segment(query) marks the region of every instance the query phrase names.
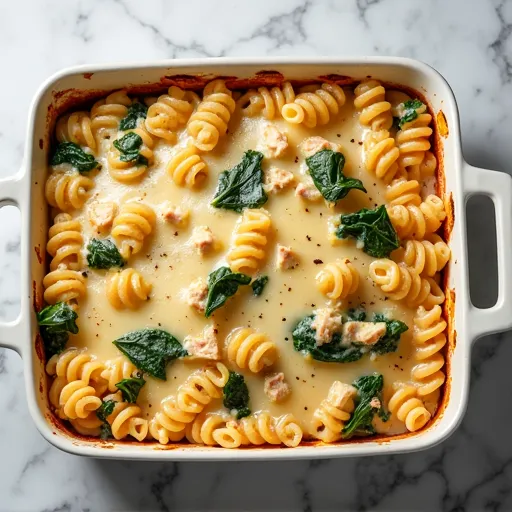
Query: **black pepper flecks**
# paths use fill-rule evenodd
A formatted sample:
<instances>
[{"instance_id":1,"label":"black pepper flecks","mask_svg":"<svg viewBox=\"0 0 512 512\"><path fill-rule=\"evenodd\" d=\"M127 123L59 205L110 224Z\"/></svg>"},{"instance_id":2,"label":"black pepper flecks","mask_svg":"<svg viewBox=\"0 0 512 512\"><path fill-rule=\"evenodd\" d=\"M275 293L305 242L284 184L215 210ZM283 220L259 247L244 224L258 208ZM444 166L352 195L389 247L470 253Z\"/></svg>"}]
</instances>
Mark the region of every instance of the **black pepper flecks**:
<instances>
[{"instance_id":1,"label":"black pepper flecks","mask_svg":"<svg viewBox=\"0 0 512 512\"><path fill-rule=\"evenodd\" d=\"M313 260L314 264L318 265L319 264L323 264L323 260L319 259L315 259Z\"/></svg>"}]
</instances>

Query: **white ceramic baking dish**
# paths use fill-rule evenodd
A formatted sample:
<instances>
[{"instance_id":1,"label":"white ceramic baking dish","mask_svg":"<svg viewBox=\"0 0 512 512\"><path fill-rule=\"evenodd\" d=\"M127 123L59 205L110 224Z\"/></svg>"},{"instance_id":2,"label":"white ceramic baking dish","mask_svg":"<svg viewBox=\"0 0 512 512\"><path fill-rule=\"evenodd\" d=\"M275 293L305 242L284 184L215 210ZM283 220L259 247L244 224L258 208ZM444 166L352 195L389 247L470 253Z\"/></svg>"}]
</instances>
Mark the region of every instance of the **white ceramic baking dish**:
<instances>
[{"instance_id":1,"label":"white ceramic baking dish","mask_svg":"<svg viewBox=\"0 0 512 512\"><path fill-rule=\"evenodd\" d=\"M62 71L43 84L34 98L30 112L24 160L19 174L0 181L0 206L11 204L21 209L22 229L21 245L22 269L21 313L14 322L0 324L0 345L17 351L24 360L26 386L30 413L39 430L48 441L61 449L75 454L111 458L172 460L239 460L311 458L385 454L414 451L432 446L447 438L459 424L465 411L469 388L470 354L472 343L482 335L512 328L512 228L512 179L507 174L471 167L462 157L457 105L450 87L439 73L425 64L413 60L398 58L373 57L369 58L259 59L222 59L166 61L149 64L86 66ZM283 76L289 79L334 80L344 84L371 75L385 82L400 84L423 94L434 114L436 141L444 191L452 206L448 231L452 260L446 276L447 303L444 309L449 320L448 376L442 407L428 428L415 434L330 445L307 443L296 448L255 448L232 450L183 445L163 447L156 444L106 443L77 437L56 422L48 406L47 386L34 312L42 299L41 283L45 270L45 252L48 214L43 192L46 173L50 135L56 115L79 100L96 97L105 92L130 86L141 92L170 85L175 79L182 85L197 83L197 76L205 78L216 76L234 77L227 84L242 86L251 78L266 84L280 82ZM465 203L473 194L485 194L495 202L498 246L499 294L496 305L488 309L478 309L471 304L469 293Z\"/></svg>"}]
</instances>

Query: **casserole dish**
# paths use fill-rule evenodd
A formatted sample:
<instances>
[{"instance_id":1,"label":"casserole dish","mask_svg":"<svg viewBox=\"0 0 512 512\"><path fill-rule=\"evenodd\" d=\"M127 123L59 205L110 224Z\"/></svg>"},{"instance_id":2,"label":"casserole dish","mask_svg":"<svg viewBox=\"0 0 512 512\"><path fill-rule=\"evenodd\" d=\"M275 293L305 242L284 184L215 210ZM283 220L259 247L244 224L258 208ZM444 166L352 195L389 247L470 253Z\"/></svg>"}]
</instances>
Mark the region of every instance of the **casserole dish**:
<instances>
[{"instance_id":1,"label":"casserole dish","mask_svg":"<svg viewBox=\"0 0 512 512\"><path fill-rule=\"evenodd\" d=\"M76 68L64 71L48 80L38 92L31 107L25 155L21 170L16 176L0 181L0 204L11 204L20 208L22 219L22 252L23 264L21 313L14 322L0 324L0 345L18 351L24 360L29 409L38 429L49 442L66 451L82 455L117 458L172 460L271 459L332 457L405 452L426 448L442 441L456 428L464 413L469 387L470 344L480 336L512 327L509 311L512 291L512 258L505 249L511 246L512 179L506 174L474 168L462 159L457 107L449 86L435 70L419 62L397 58L370 58L365 59L275 59L255 60L218 59L164 62L150 65L132 65ZM133 93L159 91L173 83L187 88L202 85L215 76L223 76L234 88L280 83L284 77L291 80L325 80L347 85L368 76L375 76L382 81L418 91L423 94L434 116L437 152L440 163L440 184L451 205L446 237L452 252L452 261L445 275L446 296L445 315L449 321L448 376L443 402L433 422L423 431L391 438L359 441L334 446L306 443L293 450L274 448L253 448L233 451L202 446L172 445L171 449L151 444L107 443L81 438L72 434L55 421L47 401L47 382L41 344L37 337L35 313L42 305L41 282L46 271L44 254L47 238L47 206L44 197L44 186L52 128L58 114L77 104L126 86ZM497 303L491 308L483 310L472 306L469 296L465 211L465 201L473 194L486 194L495 202L500 284Z\"/></svg>"}]
</instances>

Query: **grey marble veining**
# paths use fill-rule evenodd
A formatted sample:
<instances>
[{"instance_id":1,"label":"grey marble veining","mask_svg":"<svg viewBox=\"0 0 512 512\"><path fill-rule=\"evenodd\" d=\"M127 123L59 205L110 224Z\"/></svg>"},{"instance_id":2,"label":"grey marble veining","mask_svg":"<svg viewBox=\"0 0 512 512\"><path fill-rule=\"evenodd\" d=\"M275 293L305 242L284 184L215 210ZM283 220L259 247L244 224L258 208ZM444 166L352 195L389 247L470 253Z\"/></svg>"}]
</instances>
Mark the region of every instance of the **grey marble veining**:
<instances>
[{"instance_id":1,"label":"grey marble veining","mask_svg":"<svg viewBox=\"0 0 512 512\"><path fill-rule=\"evenodd\" d=\"M6 4L0 17L0 36L4 73L0 85L0 117L1 177L15 173L21 164L29 103L41 81L62 67L81 63L190 57L268 55L397 55L421 59L437 68L452 85L459 104L465 158L474 165L511 172L512 161L512 1L508 0L310 0L208 1L66 0L20 0ZM482 339L474 347L471 363L472 375L468 411L460 428L447 442L430 450L406 455L325 461L261 463L141 463L84 459L65 454L47 444L38 434L27 412L21 359L13 353L0 350L0 511L4 511L255 510L426 510L512 510L512 462L510 362L512 358L512 335L508 333ZM0 211L0 320L14 318L19 306L20 238L18 213L11 208ZM489 303L488 252L476 250L471 282L478 301ZM470 237L485 248L492 243L487 222L480 219L478 204L472 205Z\"/></svg>"}]
</instances>

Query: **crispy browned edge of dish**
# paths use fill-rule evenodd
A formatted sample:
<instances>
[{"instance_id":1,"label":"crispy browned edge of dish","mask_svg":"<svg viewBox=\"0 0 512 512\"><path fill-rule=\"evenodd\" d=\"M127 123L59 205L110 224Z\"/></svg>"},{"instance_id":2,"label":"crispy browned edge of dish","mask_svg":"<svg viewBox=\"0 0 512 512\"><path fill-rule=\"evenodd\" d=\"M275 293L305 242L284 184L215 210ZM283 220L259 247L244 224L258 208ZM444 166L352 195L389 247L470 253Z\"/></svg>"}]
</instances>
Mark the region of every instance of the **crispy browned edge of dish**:
<instances>
[{"instance_id":1,"label":"crispy browned edge of dish","mask_svg":"<svg viewBox=\"0 0 512 512\"><path fill-rule=\"evenodd\" d=\"M432 428L437 421L444 415L449 399L451 386L451 358L456 345L456 334L454 321L455 307L455 290L448 287L450 269L457 262L451 261L442 274L443 286L446 298L443 308L443 315L448 324L448 342L444 349L446 381L443 385L437 411L425 427L418 431L391 436L380 434L367 438L357 438L330 444L331 447L372 441L384 444L419 435ZM125 88L129 94L137 95L163 93L171 84L186 89L202 89L207 83L215 78L224 78L229 89L244 89L265 86L280 86L286 79L280 72L263 69L250 78L240 79L234 76L193 75L163 75L158 83L129 86ZM44 370L45 358L43 343L39 333L35 335L35 347L38 358L42 366L39 387L41 398L46 404L46 418L53 427L53 434L58 435L57 431L78 445L86 441L93 447L112 449L119 445L151 446L154 450L193 449L205 448L204 446L185 443L170 443L163 446L156 442L144 443L133 440L113 440L103 441L91 436L84 436L73 430L62 420L54 415L48 402L49 378ZM94 101L109 94L113 90L92 90L69 89L52 93L54 100L48 108L44 138L39 140L40 151L48 151L51 145L53 130L58 116L79 106L90 107ZM413 97L420 98L427 106L432 118L433 133L431 143L437 159L437 193L442 196L446 189L443 147L443 138L448 136L449 129L443 110L435 113L424 91L419 91L396 83L382 82L386 87L401 90ZM336 83L341 86L352 86L360 80L345 75L330 74L308 79L291 81L294 86L299 86L322 82ZM455 219L453 198L451 194L445 200L447 217L442 227L445 241L449 243ZM44 306L42 284L32 281L32 296L34 311L39 311ZM34 247L39 264L46 266L46 252L38 246ZM281 445L264 444L260 446L243 446L244 450L257 448L274 449L283 449ZM299 446L327 446L318 440L303 440ZM90 79L93 73L84 73L84 79Z\"/></svg>"}]
</instances>

